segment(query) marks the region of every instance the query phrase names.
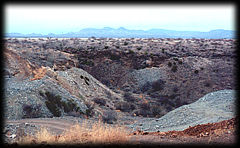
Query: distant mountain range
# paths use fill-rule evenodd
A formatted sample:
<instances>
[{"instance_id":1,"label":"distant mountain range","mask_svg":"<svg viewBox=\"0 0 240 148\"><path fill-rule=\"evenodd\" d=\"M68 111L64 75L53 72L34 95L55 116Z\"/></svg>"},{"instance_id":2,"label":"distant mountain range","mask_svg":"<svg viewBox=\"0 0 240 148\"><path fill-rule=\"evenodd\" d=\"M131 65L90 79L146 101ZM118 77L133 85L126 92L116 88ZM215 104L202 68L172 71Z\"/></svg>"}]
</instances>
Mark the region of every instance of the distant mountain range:
<instances>
[{"instance_id":1,"label":"distant mountain range","mask_svg":"<svg viewBox=\"0 0 240 148\"><path fill-rule=\"evenodd\" d=\"M55 34L51 33L47 35L37 34L34 33L30 34L13 33L9 33L5 34L5 37L12 37L16 38L25 37L34 37L41 38L45 37L62 38L87 38L91 37L102 38L196 38L217 39L221 39L226 38L228 39L235 38L235 31L219 29L215 30L212 30L208 32L192 31L179 31L160 29L152 29L144 31L145 30L130 30L123 27L116 29L108 27L105 27L101 29L91 28L86 28L81 30L77 32L72 32L61 34Z\"/></svg>"}]
</instances>

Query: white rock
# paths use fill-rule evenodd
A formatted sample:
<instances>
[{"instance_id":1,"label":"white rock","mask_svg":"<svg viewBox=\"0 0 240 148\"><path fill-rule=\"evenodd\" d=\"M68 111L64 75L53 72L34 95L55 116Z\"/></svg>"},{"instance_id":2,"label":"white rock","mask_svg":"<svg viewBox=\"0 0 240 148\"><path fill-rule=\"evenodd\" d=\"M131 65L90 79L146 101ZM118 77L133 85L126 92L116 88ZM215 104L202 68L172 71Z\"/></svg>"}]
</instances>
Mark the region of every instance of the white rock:
<instances>
[{"instance_id":1,"label":"white rock","mask_svg":"<svg viewBox=\"0 0 240 148\"><path fill-rule=\"evenodd\" d=\"M13 139L14 138L16 137L16 134L11 134L13 135L8 136Z\"/></svg>"}]
</instances>

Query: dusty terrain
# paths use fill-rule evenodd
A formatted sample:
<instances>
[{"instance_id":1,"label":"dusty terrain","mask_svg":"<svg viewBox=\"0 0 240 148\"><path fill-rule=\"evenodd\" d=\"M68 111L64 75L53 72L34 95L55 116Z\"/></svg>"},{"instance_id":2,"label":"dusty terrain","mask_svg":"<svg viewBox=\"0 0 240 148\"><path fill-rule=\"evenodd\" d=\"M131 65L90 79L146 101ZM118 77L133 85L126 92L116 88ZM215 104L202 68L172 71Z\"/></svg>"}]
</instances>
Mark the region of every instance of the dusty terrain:
<instances>
[{"instance_id":1,"label":"dusty terrain","mask_svg":"<svg viewBox=\"0 0 240 148\"><path fill-rule=\"evenodd\" d=\"M5 64L4 73L5 86L4 115L6 122L4 131L6 143L15 143L21 135L33 134L42 126L50 128L55 134L59 134L71 125L84 121L100 121L110 126L115 125L122 125L128 127L130 143L148 144L153 143L163 144L182 143L202 143L213 144L220 143L231 144L235 143L236 124L235 117L235 98L234 61L236 56L235 47L235 40L231 39L172 39L110 38L88 38L84 39L76 38L67 39L9 38L5 40L4 60ZM190 136L186 131L191 129L190 125L200 130ZM205 124L212 128L206 135Z\"/></svg>"},{"instance_id":2,"label":"dusty terrain","mask_svg":"<svg viewBox=\"0 0 240 148\"><path fill-rule=\"evenodd\" d=\"M126 144L148 144L152 145L155 144L160 145L177 144L206 145L212 144L215 145L233 145L237 143L237 138L236 127L237 129L236 121L236 117L231 119L222 121L217 123L211 123L194 126L181 131L156 132L144 132L139 130L134 132L129 132L128 136L128 140ZM30 131L33 133L37 131L41 127L46 127L52 132L57 135L59 135L70 127L78 122L79 123L77 119L73 119L65 118L60 119L58 118L55 119L51 118L43 118L41 119L25 119L17 120L11 121L13 120L6 121L6 124L13 126L18 126L18 129L16 131L16 140L20 138L20 136L24 136L26 130L31 126ZM12 134L9 130L6 135L10 140ZM93 121L88 123L93 123Z\"/></svg>"}]
</instances>

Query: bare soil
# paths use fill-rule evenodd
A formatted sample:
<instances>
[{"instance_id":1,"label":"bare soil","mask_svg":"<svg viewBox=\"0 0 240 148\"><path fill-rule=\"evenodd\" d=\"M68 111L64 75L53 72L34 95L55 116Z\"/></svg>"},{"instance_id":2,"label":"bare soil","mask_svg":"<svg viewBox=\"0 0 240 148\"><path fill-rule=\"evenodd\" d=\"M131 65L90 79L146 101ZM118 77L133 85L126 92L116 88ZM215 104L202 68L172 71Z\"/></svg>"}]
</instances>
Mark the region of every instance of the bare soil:
<instances>
[{"instance_id":1,"label":"bare soil","mask_svg":"<svg viewBox=\"0 0 240 148\"><path fill-rule=\"evenodd\" d=\"M139 130L129 134L129 144L145 145L146 144L168 145L177 144L192 144L196 145L201 144L212 145L220 145L218 144L231 145L236 144L237 140L236 139L236 117L229 120L225 120L217 123L211 123L199 125L192 127L190 127L182 131L177 131L159 132L161 131L153 132L143 132ZM65 130L74 125L78 121L71 120L51 118L43 118L41 119L31 119L11 120L7 120L5 124L17 125L18 124L33 125L37 126L46 127L51 131L57 135L61 134ZM11 133L6 133L9 134Z\"/></svg>"}]
</instances>

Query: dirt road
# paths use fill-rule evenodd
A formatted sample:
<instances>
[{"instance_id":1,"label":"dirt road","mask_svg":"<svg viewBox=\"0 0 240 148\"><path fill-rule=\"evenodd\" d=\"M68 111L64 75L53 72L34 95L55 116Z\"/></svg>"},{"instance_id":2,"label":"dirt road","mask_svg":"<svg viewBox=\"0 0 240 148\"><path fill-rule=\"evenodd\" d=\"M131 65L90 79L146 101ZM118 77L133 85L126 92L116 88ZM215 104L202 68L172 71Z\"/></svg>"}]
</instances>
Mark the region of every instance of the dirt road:
<instances>
[{"instance_id":1,"label":"dirt road","mask_svg":"<svg viewBox=\"0 0 240 148\"><path fill-rule=\"evenodd\" d=\"M211 123L199 125L192 127L190 127L182 131L155 132L148 132L136 131L129 134L129 144L155 144L159 145L174 144L215 144L219 145L220 144L232 145L236 143L236 118L231 119L222 121L217 123ZM26 126L32 125L46 127L52 131L53 133L60 134L67 129L78 122L80 122L71 118L65 119L53 118L43 118L39 119L31 119L11 120L7 120L4 125L16 125L23 124Z\"/></svg>"}]
</instances>

